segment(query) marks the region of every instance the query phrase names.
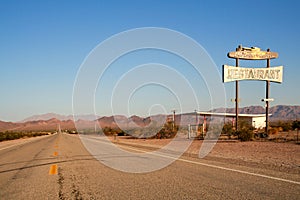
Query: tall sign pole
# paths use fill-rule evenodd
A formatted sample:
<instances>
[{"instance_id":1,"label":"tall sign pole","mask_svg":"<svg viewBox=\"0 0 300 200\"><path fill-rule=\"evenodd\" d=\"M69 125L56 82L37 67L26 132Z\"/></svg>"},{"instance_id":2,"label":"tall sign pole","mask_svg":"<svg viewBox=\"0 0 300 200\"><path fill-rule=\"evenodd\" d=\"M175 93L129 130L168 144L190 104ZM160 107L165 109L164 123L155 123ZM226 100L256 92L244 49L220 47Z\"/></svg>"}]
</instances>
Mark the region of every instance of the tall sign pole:
<instances>
[{"instance_id":1,"label":"tall sign pole","mask_svg":"<svg viewBox=\"0 0 300 200\"><path fill-rule=\"evenodd\" d=\"M236 116L235 123L235 129L237 132L238 128L238 116L239 112L238 114L239 100L239 87L238 80L236 80L236 91L235 106L235 112ZM236 67L240 66L239 65L239 58L236 58ZM238 50L237 48L236 50Z\"/></svg>"},{"instance_id":2,"label":"tall sign pole","mask_svg":"<svg viewBox=\"0 0 300 200\"><path fill-rule=\"evenodd\" d=\"M268 134L269 120L269 90L270 82L268 79L266 82L266 125L265 130L266 134ZM270 59L267 59L267 68L270 68ZM267 49L267 52L270 52L270 49Z\"/></svg>"}]
</instances>

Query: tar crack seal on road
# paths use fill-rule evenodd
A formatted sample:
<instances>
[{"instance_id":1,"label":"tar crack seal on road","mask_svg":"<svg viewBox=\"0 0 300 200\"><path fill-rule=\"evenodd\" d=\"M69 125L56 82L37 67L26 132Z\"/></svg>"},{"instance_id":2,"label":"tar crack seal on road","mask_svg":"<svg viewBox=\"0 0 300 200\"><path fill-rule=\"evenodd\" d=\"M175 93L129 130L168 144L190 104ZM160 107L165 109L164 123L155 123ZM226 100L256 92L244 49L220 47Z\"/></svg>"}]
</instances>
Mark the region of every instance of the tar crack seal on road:
<instances>
[{"instance_id":1,"label":"tar crack seal on road","mask_svg":"<svg viewBox=\"0 0 300 200\"><path fill-rule=\"evenodd\" d=\"M59 194L58 192L59 198L60 200L64 200L65 198L62 191L63 187L64 177L63 178L62 174L61 170L62 172L61 168L58 168L58 178L59 176L58 180L59 188Z\"/></svg>"}]
</instances>

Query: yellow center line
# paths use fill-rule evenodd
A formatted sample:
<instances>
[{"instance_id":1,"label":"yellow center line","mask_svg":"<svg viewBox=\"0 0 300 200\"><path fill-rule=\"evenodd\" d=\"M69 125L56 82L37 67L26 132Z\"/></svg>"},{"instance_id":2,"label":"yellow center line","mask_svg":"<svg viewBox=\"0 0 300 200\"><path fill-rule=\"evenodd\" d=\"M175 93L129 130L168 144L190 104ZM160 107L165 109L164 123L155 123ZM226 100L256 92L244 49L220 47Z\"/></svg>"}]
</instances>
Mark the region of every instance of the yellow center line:
<instances>
[{"instance_id":1,"label":"yellow center line","mask_svg":"<svg viewBox=\"0 0 300 200\"><path fill-rule=\"evenodd\" d=\"M53 164L52 166L51 164L49 171L49 175L54 175L58 174L58 168L57 164ZM56 150L58 147L59 140L56 140L54 147ZM54 151L53 156L58 156L58 152L56 151Z\"/></svg>"},{"instance_id":2,"label":"yellow center line","mask_svg":"<svg viewBox=\"0 0 300 200\"><path fill-rule=\"evenodd\" d=\"M56 171L58 171L57 168L58 168L57 165L58 164L55 164L50 166L49 175L55 175L59 172Z\"/></svg>"}]
</instances>

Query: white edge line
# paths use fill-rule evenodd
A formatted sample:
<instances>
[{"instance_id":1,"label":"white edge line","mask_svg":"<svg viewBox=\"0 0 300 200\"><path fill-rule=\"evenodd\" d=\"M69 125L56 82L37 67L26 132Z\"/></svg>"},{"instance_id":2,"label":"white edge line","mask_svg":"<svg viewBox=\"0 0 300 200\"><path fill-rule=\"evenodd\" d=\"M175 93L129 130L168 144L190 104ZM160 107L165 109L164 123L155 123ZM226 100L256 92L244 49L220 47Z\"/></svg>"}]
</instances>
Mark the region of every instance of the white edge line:
<instances>
[{"instance_id":1,"label":"white edge line","mask_svg":"<svg viewBox=\"0 0 300 200\"><path fill-rule=\"evenodd\" d=\"M180 158L175 158L171 156L159 154L157 153L149 152L138 149L133 148L125 146L122 145L123 148L137 151L145 153L149 153L155 155L181 161L184 162L200 165L213 168L220 169L228 171L236 172L238 173L250 175L259 177L266 178L274 180L286 182L295 184L300 185L300 182L295 181L281 178L266 175L250 172L249 172L241 170L233 169L225 167L217 166L218 165L207 164L199 162L188 160Z\"/></svg>"}]
</instances>

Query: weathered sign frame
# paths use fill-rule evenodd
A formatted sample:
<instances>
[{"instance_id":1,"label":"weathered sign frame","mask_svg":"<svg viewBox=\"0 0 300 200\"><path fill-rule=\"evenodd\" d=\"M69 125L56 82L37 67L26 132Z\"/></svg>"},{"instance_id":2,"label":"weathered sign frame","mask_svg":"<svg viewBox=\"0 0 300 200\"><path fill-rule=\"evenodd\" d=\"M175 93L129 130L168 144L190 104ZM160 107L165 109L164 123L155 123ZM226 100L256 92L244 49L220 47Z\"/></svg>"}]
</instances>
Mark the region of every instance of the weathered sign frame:
<instances>
[{"instance_id":1,"label":"weathered sign frame","mask_svg":"<svg viewBox=\"0 0 300 200\"><path fill-rule=\"evenodd\" d=\"M274 52L266 51L261 51L260 48L254 47L248 48L239 46L235 52L229 52L228 55L229 58L235 58L246 60L262 60L273 59L278 58L278 53Z\"/></svg>"}]
</instances>

